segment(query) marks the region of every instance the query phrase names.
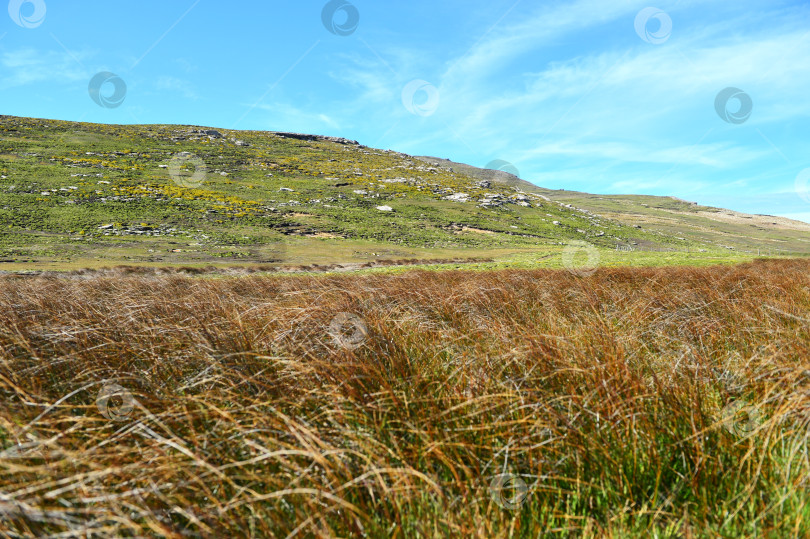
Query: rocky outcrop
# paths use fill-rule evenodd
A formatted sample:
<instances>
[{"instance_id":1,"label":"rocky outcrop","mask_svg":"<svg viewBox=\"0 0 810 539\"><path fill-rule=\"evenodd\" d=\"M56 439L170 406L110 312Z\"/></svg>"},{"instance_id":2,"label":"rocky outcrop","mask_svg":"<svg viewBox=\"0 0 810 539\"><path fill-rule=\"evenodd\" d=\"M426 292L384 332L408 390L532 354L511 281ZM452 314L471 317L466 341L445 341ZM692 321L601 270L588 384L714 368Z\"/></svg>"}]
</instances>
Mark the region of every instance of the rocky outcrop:
<instances>
[{"instance_id":1,"label":"rocky outcrop","mask_svg":"<svg viewBox=\"0 0 810 539\"><path fill-rule=\"evenodd\" d=\"M359 146L360 144L356 141L344 138L296 133L282 132L275 132L273 133L281 137L305 141L324 141L347 145L352 145Z\"/></svg>"}]
</instances>

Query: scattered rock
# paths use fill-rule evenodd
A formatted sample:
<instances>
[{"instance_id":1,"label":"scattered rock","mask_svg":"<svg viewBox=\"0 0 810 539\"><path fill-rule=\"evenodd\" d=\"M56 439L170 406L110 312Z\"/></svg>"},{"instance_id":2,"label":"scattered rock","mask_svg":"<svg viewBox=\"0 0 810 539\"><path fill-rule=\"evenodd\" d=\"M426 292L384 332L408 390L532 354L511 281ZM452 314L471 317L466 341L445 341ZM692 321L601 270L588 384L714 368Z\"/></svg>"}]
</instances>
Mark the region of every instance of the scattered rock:
<instances>
[{"instance_id":1,"label":"scattered rock","mask_svg":"<svg viewBox=\"0 0 810 539\"><path fill-rule=\"evenodd\" d=\"M383 206L377 206L376 209L383 212L392 212L394 211L392 207L385 205Z\"/></svg>"}]
</instances>

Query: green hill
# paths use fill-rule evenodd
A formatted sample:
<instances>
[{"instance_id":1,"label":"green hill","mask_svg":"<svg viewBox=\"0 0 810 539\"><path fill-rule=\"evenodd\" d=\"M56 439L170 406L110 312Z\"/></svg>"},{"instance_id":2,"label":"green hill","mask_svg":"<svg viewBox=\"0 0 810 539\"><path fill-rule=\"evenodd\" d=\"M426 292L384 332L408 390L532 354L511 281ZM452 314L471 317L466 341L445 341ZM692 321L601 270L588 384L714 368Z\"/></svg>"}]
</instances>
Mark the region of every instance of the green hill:
<instances>
[{"instance_id":1,"label":"green hill","mask_svg":"<svg viewBox=\"0 0 810 539\"><path fill-rule=\"evenodd\" d=\"M0 128L0 269L90 267L114 264L350 263L385 258L414 258L508 256L559 253L561 246L578 239L608 251L620 248L712 254L776 249L805 254L810 252L810 225L786 220L743 216L662 197L606 196L542 189L505 173L365 147L351 140L287 133L224 130L193 126L149 125L116 126L2 116Z\"/></svg>"}]
</instances>

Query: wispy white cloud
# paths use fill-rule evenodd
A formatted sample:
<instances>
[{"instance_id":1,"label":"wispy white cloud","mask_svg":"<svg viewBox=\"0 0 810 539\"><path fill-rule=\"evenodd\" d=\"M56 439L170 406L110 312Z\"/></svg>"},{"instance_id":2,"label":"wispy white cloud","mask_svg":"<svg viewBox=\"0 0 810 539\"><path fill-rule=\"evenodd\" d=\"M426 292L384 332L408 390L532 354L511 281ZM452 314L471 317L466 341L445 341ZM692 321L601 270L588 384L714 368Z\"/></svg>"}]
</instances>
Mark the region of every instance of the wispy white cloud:
<instances>
[{"instance_id":1,"label":"wispy white cloud","mask_svg":"<svg viewBox=\"0 0 810 539\"><path fill-rule=\"evenodd\" d=\"M70 53L58 51L46 51L29 48L24 48L11 51L5 51L0 54L0 64L5 72L0 80L0 89L6 89L45 82L54 83L70 83L78 81L89 80L87 72L76 60L73 56L81 60L88 57L87 53L76 52Z\"/></svg>"},{"instance_id":2,"label":"wispy white cloud","mask_svg":"<svg viewBox=\"0 0 810 539\"><path fill-rule=\"evenodd\" d=\"M177 65L180 70L184 73L189 74L198 71L197 65L193 63L189 60L183 57L174 59L174 64Z\"/></svg>"},{"instance_id":3,"label":"wispy white cloud","mask_svg":"<svg viewBox=\"0 0 810 539\"><path fill-rule=\"evenodd\" d=\"M187 99L196 100L200 98L190 81L170 76L160 76L155 82L155 87L162 92L168 92L179 95Z\"/></svg>"},{"instance_id":4,"label":"wispy white cloud","mask_svg":"<svg viewBox=\"0 0 810 539\"><path fill-rule=\"evenodd\" d=\"M329 76L334 80L345 87L352 89L353 97L351 102L355 104L381 103L390 103L395 92L396 83L392 79L391 72L382 71L377 63L365 62L355 59L351 65L329 71Z\"/></svg>"},{"instance_id":5,"label":"wispy white cloud","mask_svg":"<svg viewBox=\"0 0 810 539\"><path fill-rule=\"evenodd\" d=\"M564 156L587 157L595 160L603 159L620 161L626 163L642 163L698 165L720 168L726 167L733 162L735 166L756 160L768 154L768 150L750 151L720 143L705 144L696 146L677 146L657 148L641 142L633 143L612 141L594 142L585 142L575 139L554 141L529 150L519 154L521 161L551 156L560 157Z\"/></svg>"},{"instance_id":6,"label":"wispy white cloud","mask_svg":"<svg viewBox=\"0 0 810 539\"><path fill-rule=\"evenodd\" d=\"M575 58L554 63L545 70L524 75L525 85L490 98L487 84L471 85L465 82L442 85L442 95L452 96L443 112L458 119L464 132L486 133L491 125L503 125L522 135L545 135L552 126L560 133L602 133L606 136L645 139L651 133L661 133L663 126L670 125L671 134L680 134L679 125L696 117L716 121L713 105L716 92L730 85L742 86L755 100L755 112L748 125L761 125L810 115L810 103L803 96L810 80L810 65L802 60L810 55L810 39L802 41L802 36L798 32L774 36L750 37L737 43L701 49L694 47L685 52L678 48L644 50L631 54L619 51ZM728 62L741 56L746 62Z\"/></svg>"},{"instance_id":7,"label":"wispy white cloud","mask_svg":"<svg viewBox=\"0 0 810 539\"><path fill-rule=\"evenodd\" d=\"M450 84L456 79L471 81L488 78L490 74L500 72L523 54L534 54L564 36L578 35L580 39L587 39L589 29L595 26L613 21L627 14L633 14L643 7L644 2L633 0L618 0L608 3L598 0L581 0L573 3L556 3L541 5L533 13L517 22L505 22L488 37L475 44L473 48L459 58L448 62L448 68L442 79Z\"/></svg>"}]
</instances>

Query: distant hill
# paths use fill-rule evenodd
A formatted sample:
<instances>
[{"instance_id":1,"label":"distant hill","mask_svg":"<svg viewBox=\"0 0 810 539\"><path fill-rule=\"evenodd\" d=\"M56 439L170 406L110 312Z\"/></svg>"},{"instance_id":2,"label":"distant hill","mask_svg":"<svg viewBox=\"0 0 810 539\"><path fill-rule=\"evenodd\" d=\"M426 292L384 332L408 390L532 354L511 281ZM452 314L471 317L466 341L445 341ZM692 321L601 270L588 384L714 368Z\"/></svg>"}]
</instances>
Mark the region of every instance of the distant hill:
<instances>
[{"instance_id":1,"label":"distant hill","mask_svg":"<svg viewBox=\"0 0 810 539\"><path fill-rule=\"evenodd\" d=\"M482 257L495 252L535 252L581 240L602 249L633 249L754 253L778 249L795 253L810 253L810 225L784 219L750 216L666 197L601 195L543 189L510 174L431 158L369 148L347 139L281 132L241 131L186 125L107 125L2 116L0 128L0 269L27 267L68 268L122 263L159 265L176 264L356 262L390 258Z\"/></svg>"}]
</instances>

